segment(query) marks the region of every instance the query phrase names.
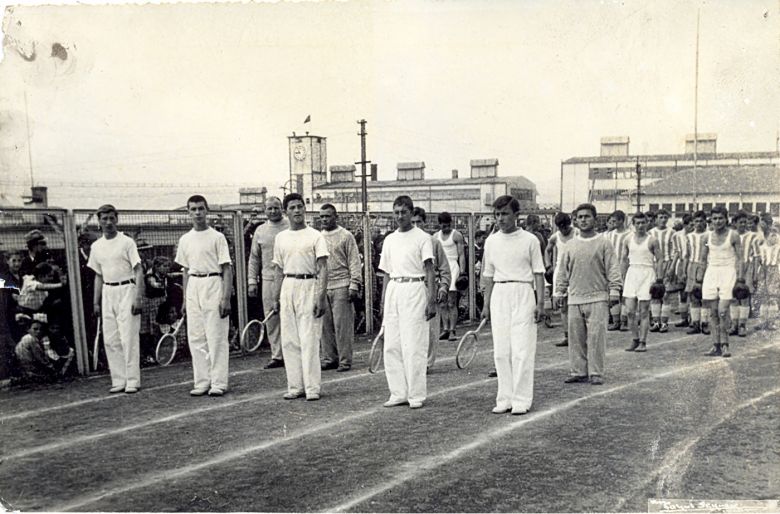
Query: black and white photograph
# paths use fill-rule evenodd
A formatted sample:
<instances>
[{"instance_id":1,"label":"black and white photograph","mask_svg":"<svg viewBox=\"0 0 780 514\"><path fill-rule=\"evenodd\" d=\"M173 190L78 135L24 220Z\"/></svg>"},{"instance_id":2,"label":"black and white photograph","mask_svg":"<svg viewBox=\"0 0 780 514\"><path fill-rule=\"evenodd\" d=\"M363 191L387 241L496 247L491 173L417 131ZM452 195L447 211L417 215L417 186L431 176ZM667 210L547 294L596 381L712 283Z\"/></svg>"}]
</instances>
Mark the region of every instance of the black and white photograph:
<instances>
[{"instance_id":1,"label":"black and white photograph","mask_svg":"<svg viewBox=\"0 0 780 514\"><path fill-rule=\"evenodd\" d=\"M776 0L451 0L241 1L0 0L0 512L780 512L780 2Z\"/></svg>"}]
</instances>

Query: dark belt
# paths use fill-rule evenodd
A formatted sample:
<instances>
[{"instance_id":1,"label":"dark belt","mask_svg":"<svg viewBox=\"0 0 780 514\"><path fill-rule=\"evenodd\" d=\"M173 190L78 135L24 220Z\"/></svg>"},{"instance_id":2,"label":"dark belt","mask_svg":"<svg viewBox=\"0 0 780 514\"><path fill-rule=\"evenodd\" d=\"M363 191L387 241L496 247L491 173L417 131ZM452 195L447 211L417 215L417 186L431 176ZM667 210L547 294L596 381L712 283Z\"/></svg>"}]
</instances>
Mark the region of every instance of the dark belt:
<instances>
[{"instance_id":1,"label":"dark belt","mask_svg":"<svg viewBox=\"0 0 780 514\"><path fill-rule=\"evenodd\" d=\"M130 284L135 284L135 279L130 279L125 281L117 282L104 282L103 285L108 286L118 286Z\"/></svg>"},{"instance_id":2,"label":"dark belt","mask_svg":"<svg viewBox=\"0 0 780 514\"><path fill-rule=\"evenodd\" d=\"M391 280L398 282L404 283L411 282L420 282L424 281L425 277L391 277Z\"/></svg>"},{"instance_id":3,"label":"dark belt","mask_svg":"<svg viewBox=\"0 0 780 514\"><path fill-rule=\"evenodd\" d=\"M198 274L195 273L187 275L190 277L201 278L202 278L218 276L221 276L221 273L210 273Z\"/></svg>"},{"instance_id":4,"label":"dark belt","mask_svg":"<svg viewBox=\"0 0 780 514\"><path fill-rule=\"evenodd\" d=\"M310 274L285 274L283 275L287 278L304 279L316 279L318 275Z\"/></svg>"},{"instance_id":5,"label":"dark belt","mask_svg":"<svg viewBox=\"0 0 780 514\"><path fill-rule=\"evenodd\" d=\"M515 280L495 281L494 279L494 283L500 284L509 283L519 283L532 284L532 282L530 281Z\"/></svg>"}]
</instances>

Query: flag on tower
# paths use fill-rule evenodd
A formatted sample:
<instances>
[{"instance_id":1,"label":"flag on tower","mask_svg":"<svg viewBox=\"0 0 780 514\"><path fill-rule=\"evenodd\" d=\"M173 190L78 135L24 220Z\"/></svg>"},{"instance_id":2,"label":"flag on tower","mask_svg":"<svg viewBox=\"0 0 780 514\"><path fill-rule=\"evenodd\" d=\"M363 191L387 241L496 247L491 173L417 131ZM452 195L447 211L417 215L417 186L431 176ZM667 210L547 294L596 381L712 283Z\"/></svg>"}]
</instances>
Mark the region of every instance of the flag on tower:
<instances>
[{"instance_id":1,"label":"flag on tower","mask_svg":"<svg viewBox=\"0 0 780 514\"><path fill-rule=\"evenodd\" d=\"M306 115L308 116L306 117L303 123L307 123L311 121L311 119L310 115Z\"/></svg>"}]
</instances>

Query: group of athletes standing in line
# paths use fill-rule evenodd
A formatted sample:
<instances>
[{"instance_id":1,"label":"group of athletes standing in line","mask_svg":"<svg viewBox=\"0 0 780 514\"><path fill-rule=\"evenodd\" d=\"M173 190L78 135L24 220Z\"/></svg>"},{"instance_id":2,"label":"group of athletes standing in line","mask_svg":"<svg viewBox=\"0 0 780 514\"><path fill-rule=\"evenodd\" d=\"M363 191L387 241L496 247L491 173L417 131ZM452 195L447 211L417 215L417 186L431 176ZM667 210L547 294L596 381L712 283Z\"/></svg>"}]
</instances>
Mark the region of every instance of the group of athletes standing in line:
<instances>
[{"instance_id":1,"label":"group of athletes standing in line","mask_svg":"<svg viewBox=\"0 0 780 514\"><path fill-rule=\"evenodd\" d=\"M532 405L537 322L546 317L544 303L545 274L552 281L554 302L561 308L571 367L567 382L603 383L606 331L629 327L634 337L629 351L645 352L647 331L667 332L674 297L680 297L679 312L692 333L708 329L703 313L711 310L712 355L729 355L729 308L734 294L743 303L756 286L757 269L763 270L768 298L761 304L765 324L777 309L777 229L747 237L742 212L735 217L737 231L727 228L727 211L716 206L711 213L712 232L706 232L706 214L697 211L678 233L667 227L669 213L658 212L656 226L649 230L646 214L633 216L634 231L625 228L625 215L618 210L609 217L615 228L602 235L596 231L596 209L590 204L579 205L571 217L563 212L554 218L558 229L543 253L538 237L518 227L519 203L510 196L501 196L494 203L495 228L485 243L480 272L484 298L482 317L491 321L498 389L494 413L526 414ZM321 207L322 232L306 225L304 198L293 192L283 199L269 198L266 205L267 222L256 229L251 246L248 275L250 297L261 293L264 311L279 314L268 319L266 328L273 354L266 368L285 367L288 385L284 398L320 399L322 369L351 370L354 317L352 302L363 280L355 237L337 224L337 211L330 203ZM384 362L390 396L384 405L422 407L427 395L427 370L434 361L436 340L454 335L454 321L444 322L445 332L439 335L438 304L448 304L464 265L463 240L444 215L441 231L432 236L420 229L426 214L403 194L392 203L397 229L385 238L378 267L383 276L381 311L385 331ZM187 334L194 374L193 396L222 396L228 389L228 320L233 274L226 238L207 224L208 205L204 197L194 194L186 203L194 228L181 237L174 260L183 267ZM112 378L111 392L136 393L140 386L137 324L143 290L140 261L134 241L117 230L117 210L106 204L97 213L103 235L92 247L88 266L95 271L95 314L102 316L105 346ZM745 306L741 302L734 312L736 334L744 335ZM685 300L691 298L690 318Z\"/></svg>"}]
</instances>

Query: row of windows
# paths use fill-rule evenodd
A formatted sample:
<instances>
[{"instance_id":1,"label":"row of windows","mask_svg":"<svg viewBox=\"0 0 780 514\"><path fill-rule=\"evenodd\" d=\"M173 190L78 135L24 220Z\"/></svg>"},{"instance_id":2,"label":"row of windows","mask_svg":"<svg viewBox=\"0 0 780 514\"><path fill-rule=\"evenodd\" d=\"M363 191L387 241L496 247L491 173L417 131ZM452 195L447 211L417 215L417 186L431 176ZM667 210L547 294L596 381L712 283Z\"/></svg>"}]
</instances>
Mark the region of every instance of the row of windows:
<instances>
[{"instance_id":1,"label":"row of windows","mask_svg":"<svg viewBox=\"0 0 780 514\"><path fill-rule=\"evenodd\" d=\"M762 213L768 212L773 216L780 216L780 203L773 202L769 203L765 202L744 202L740 204L739 202L719 202L715 203L703 203L699 204L689 203L674 203L676 204L666 203L661 204L655 203L650 203L648 207L650 211L655 211L662 208L673 213L679 214L696 211L700 208L705 211L710 211L715 206L727 207L729 213L734 214L739 210L743 209L749 212Z\"/></svg>"}]
</instances>

